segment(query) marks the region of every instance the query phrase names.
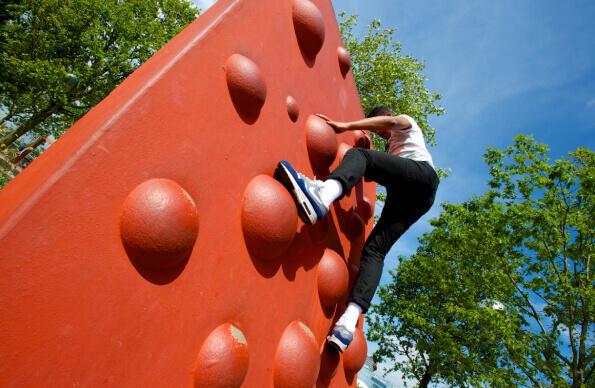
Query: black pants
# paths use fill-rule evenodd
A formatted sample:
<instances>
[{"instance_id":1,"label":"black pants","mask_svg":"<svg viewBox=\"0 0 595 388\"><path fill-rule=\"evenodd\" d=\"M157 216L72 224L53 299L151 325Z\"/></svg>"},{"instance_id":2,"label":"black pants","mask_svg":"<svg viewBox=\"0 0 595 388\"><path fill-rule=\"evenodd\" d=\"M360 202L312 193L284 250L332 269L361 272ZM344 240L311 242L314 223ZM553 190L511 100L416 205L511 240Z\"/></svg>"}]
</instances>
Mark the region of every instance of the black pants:
<instances>
[{"instance_id":1,"label":"black pants","mask_svg":"<svg viewBox=\"0 0 595 388\"><path fill-rule=\"evenodd\" d=\"M364 177L385 187L387 192L387 198L380 218L367 239L363 248L359 271L349 301L357 303L366 312L377 288L382 274L385 256L400 236L415 222L430 209L434 201L439 180L435 171L429 163L416 161L382 152L360 148L353 148L347 151L339 167L329 175L326 179L336 179L341 183L344 196Z\"/></svg>"}]
</instances>

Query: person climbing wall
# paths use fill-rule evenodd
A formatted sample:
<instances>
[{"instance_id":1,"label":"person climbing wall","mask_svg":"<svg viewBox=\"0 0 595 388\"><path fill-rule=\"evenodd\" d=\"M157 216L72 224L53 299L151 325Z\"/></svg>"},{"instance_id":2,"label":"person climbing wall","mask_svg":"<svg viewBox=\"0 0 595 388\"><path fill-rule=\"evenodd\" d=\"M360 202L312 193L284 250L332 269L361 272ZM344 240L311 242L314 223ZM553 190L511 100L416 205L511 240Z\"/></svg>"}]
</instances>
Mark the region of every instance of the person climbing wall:
<instances>
[{"instance_id":1,"label":"person climbing wall","mask_svg":"<svg viewBox=\"0 0 595 388\"><path fill-rule=\"evenodd\" d=\"M275 176L293 196L300 217L306 224L314 224L324 218L333 202L345 196L363 177L384 186L387 192L386 201L379 220L364 244L359 271L349 298L346 310L336 323L331 333L327 338L327 342L343 353L352 341L360 314L367 312L382 275L384 259L389 250L406 230L432 207L439 181L431 156L426 147L422 131L413 118L403 114L394 117L389 107L379 106L370 111L365 119L352 122L338 122L318 113L337 133L353 130L366 130L374 132L388 141L386 152L354 147L347 151L340 165L323 181L310 179L298 171L286 160L279 161Z\"/></svg>"}]
</instances>

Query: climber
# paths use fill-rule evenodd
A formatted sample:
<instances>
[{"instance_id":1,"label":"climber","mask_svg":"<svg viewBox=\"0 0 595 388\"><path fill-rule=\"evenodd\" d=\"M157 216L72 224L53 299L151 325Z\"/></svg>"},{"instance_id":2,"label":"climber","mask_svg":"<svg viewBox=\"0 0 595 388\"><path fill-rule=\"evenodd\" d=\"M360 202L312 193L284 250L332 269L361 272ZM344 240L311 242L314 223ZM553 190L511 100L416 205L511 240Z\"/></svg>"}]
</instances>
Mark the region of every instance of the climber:
<instances>
[{"instance_id":1,"label":"climber","mask_svg":"<svg viewBox=\"0 0 595 388\"><path fill-rule=\"evenodd\" d=\"M366 313L381 278L384 258L397 239L432 206L439 181L431 156L426 147L421 129L413 119L406 115L393 116L389 108L381 106L375 108L362 120L351 122L336 122L321 114L318 115L338 133L351 130L366 130L374 132L388 141L386 152L353 147L346 152L340 165L324 180L311 180L297 171L285 160L279 162L275 175L293 196L300 217L306 224L313 224L325 217L332 202L343 197L364 177L386 187L387 196L381 215L366 241L361 255L360 268L345 311L336 323L332 332L327 338L327 342L343 352L352 341L360 313Z\"/></svg>"}]
</instances>

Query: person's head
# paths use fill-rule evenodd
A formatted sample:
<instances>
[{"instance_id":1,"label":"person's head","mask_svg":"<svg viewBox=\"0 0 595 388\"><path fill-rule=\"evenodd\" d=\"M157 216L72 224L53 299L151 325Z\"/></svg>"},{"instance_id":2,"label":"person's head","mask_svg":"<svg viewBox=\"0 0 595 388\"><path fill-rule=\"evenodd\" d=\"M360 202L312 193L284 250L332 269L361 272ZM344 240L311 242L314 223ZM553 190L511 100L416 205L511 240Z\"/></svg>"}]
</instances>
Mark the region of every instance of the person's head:
<instances>
[{"instance_id":1,"label":"person's head","mask_svg":"<svg viewBox=\"0 0 595 388\"><path fill-rule=\"evenodd\" d=\"M392 111L388 107L383 105L379 105L370 110L366 117L369 118L379 116L393 116ZM390 139L391 135L391 131L377 131L377 134L386 140Z\"/></svg>"},{"instance_id":2,"label":"person's head","mask_svg":"<svg viewBox=\"0 0 595 388\"><path fill-rule=\"evenodd\" d=\"M378 116L393 116L392 112L389 107L382 105L380 105L375 107L370 110L366 117L368 118Z\"/></svg>"}]
</instances>

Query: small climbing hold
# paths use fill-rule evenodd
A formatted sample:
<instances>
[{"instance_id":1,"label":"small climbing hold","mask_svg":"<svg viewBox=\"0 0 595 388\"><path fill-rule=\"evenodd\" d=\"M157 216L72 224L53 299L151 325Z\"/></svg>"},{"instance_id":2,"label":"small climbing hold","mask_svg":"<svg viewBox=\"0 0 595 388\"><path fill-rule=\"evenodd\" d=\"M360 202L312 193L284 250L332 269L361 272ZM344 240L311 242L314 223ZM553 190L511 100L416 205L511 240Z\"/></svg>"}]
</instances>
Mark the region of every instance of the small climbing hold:
<instances>
[{"instance_id":1,"label":"small climbing hold","mask_svg":"<svg viewBox=\"0 0 595 388\"><path fill-rule=\"evenodd\" d=\"M348 151L353 148L353 147L346 143L340 143L338 147L337 158L338 156L338 162L341 163L347 151Z\"/></svg>"},{"instance_id":2,"label":"small climbing hold","mask_svg":"<svg viewBox=\"0 0 595 388\"><path fill-rule=\"evenodd\" d=\"M348 51L343 47L339 46L337 50L338 60L341 73L345 78L350 69L352 64L350 55Z\"/></svg>"},{"instance_id":3,"label":"small climbing hold","mask_svg":"<svg viewBox=\"0 0 595 388\"><path fill-rule=\"evenodd\" d=\"M358 131L354 131L354 143L356 147L369 149L370 147L370 140L363 131L359 130Z\"/></svg>"},{"instance_id":4,"label":"small climbing hold","mask_svg":"<svg viewBox=\"0 0 595 388\"><path fill-rule=\"evenodd\" d=\"M287 109L289 117L290 117L291 121L296 122L299 116L299 106L295 98L291 96L288 96L286 100Z\"/></svg>"}]
</instances>

